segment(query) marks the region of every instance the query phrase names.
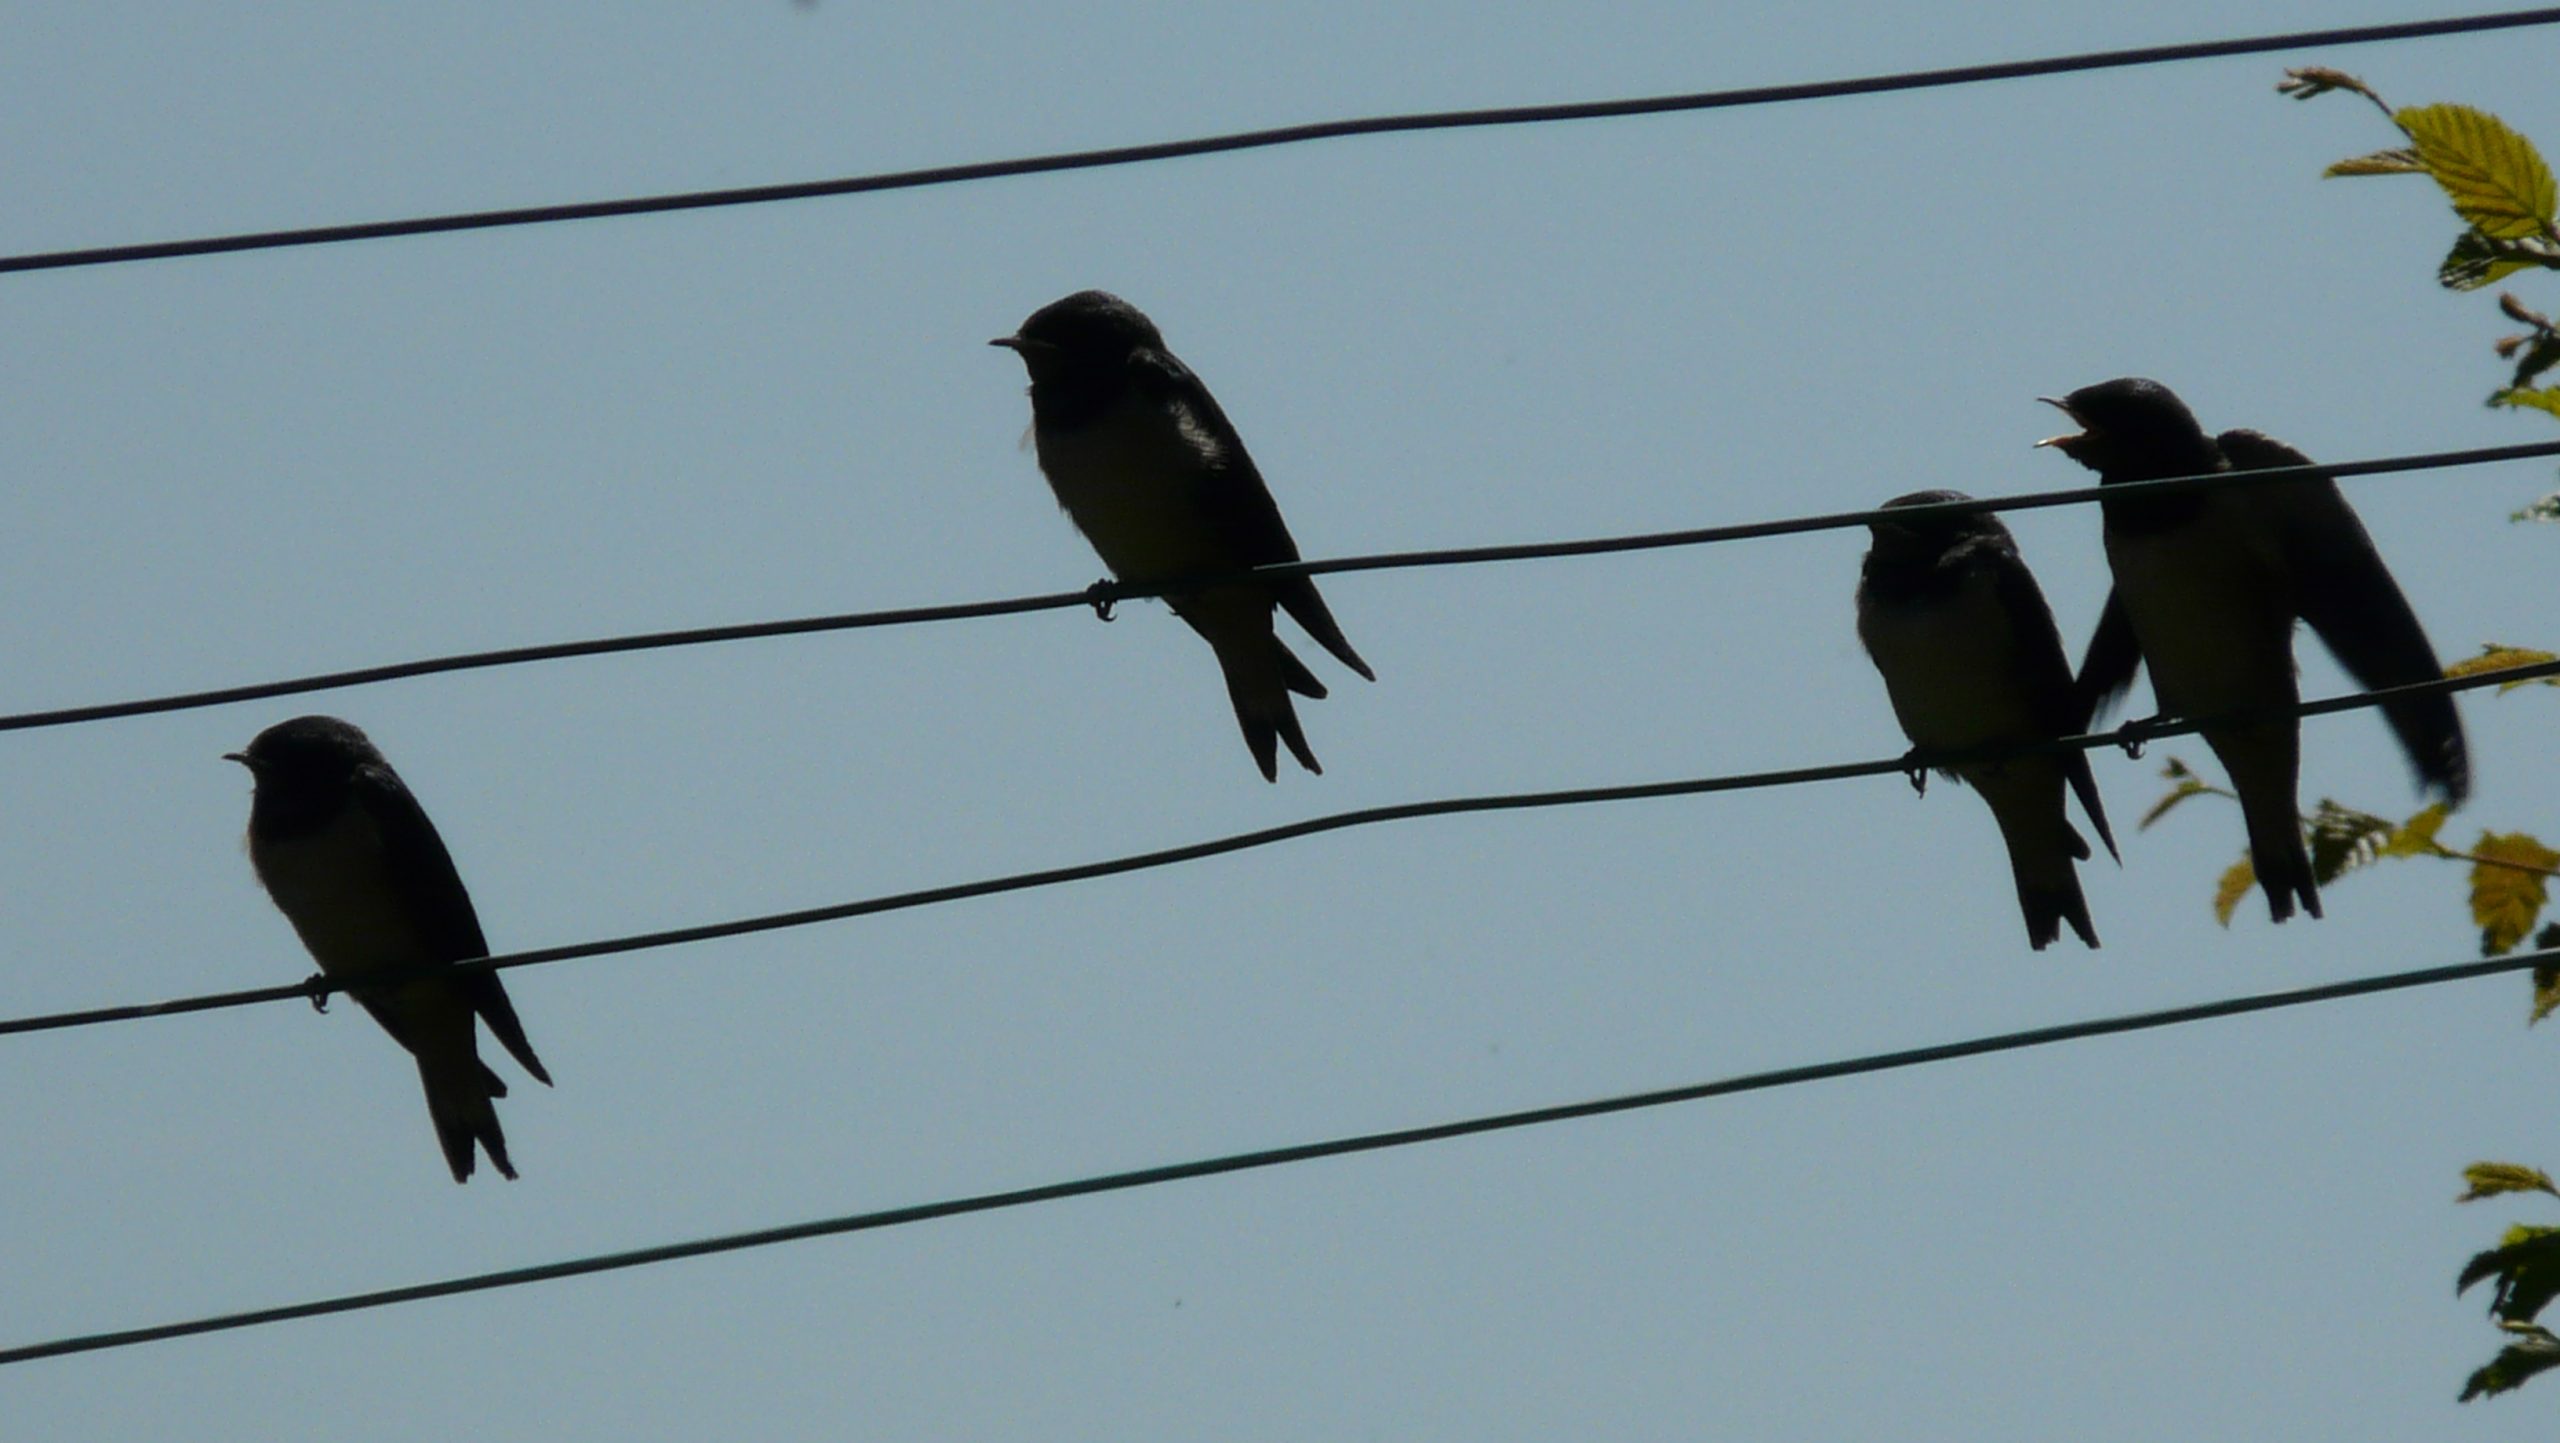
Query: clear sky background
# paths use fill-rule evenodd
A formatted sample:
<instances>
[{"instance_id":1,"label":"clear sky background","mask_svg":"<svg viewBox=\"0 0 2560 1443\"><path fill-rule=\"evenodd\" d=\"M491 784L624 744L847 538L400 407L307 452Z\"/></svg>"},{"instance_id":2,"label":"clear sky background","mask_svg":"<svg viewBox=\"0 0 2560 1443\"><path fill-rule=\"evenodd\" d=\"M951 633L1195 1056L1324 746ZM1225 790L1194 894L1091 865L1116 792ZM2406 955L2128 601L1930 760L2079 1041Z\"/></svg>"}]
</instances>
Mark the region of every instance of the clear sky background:
<instances>
[{"instance_id":1,"label":"clear sky background","mask_svg":"<svg viewBox=\"0 0 2560 1443\"><path fill-rule=\"evenodd\" d=\"M2081 484L2035 397L2128 372L2168 381L2212 427L2251 423L2330 459L2552 438L2548 419L2484 411L2501 319L2431 281L2457 223L2424 180L2320 181L2322 164L2395 139L2361 101L2277 98L2284 63L2339 63L2401 102L2472 101L2560 150L2550 31L2530 31L1720 113L1371 140L872 197L0 278L0 436L12 497L0 605L8 709L65 705L502 644L1079 587L1100 573L1026 454L1021 366L982 344L1058 294L1102 285L1146 307L1236 420L1309 554L1591 535L1853 508L1925 486L1994 494ZM2451 1414L2496 1337L2452 1275L2531 1202L2452 1206L2467 1161L2560 1162L2547 1102L2557 1040L2525 1029L2526 983L2508 978L65 1360L0 1377L14 1438L2030 1439L2548 1437L2560 1384ZM557 1090L522 1084L502 1107L523 1180L447 1181L408 1060L353 1007L275 1006L0 1041L0 1343L35 1340L2438 962L2475 951L2455 867L2404 863L2334 887L2326 922L2210 917L2237 814L2200 802L2137 836L2161 758L2098 763L2127 862L2083 873L2105 949L2027 950L1994 827L1974 797L1898 780L1376 828L1132 878L508 975ZM7 1015L298 980L311 966L241 855L249 778L218 759L270 722L320 709L366 726L437 819L500 949L557 944L1090 859L1375 803L1875 758L1905 745L1850 626L1861 533L1638 556L1333 578L1323 585L1377 685L1301 647L1336 692L1303 712L1326 776L1254 774L1206 649L1156 605L556 663L0 738ZM2214 4L1086 5L1052 13L779 1L702 6L21 5L0 51L0 252L818 177L1354 114L1698 90L2434 14L2411 0ZM2555 640L2555 531L2503 519L2554 481L2544 462L2347 483L2443 653ZM2481 796L2450 830L2560 830L2550 699L2466 699ZM2378 719L2308 722L2302 793L2400 813L2416 800ZM2012 521L2076 649L2106 584L2093 510ZM2306 692L2347 685L2306 638Z\"/></svg>"}]
</instances>

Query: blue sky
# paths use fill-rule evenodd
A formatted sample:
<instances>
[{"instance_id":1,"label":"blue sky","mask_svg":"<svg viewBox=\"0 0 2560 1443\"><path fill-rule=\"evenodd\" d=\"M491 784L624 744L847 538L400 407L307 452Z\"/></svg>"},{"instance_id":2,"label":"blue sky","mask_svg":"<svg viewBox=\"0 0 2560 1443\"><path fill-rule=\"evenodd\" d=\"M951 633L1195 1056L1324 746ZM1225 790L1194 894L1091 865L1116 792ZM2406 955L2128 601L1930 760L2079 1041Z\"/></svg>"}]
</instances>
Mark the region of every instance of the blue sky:
<instances>
[{"instance_id":1,"label":"blue sky","mask_svg":"<svg viewBox=\"0 0 2560 1443\"><path fill-rule=\"evenodd\" d=\"M1854 508L1927 486L1989 494L2079 484L2034 397L2129 372L2177 387L2209 426L2254 424L2328 459L2549 439L2548 420L2483 411L2501 319L2430 280L2456 224L2423 181L2320 181L2322 164L2393 139L2360 101L2282 102L2283 64L2339 63L2402 103L2468 100L2555 144L2544 31L1720 113L1374 140L842 200L0 278L1 440L16 480L0 613L12 711L566 637L1069 588L1100 574L1026 454L1019 364L982 343L1065 291L1103 285L1146 307L1236 421L1310 555L1598 534ZM2438 1427L2495 1337L2451 1276L2527 1204L2453 1208L2459 1166L2484 1156L2560 1165L2536 1118L2551 1059L2508 979L15 1368L8 1411L27 1437L1459 1438L2396 1436ZM287 1005L9 1040L0 1050L5 1343L86 1332L2448 960L2475 947L2453 868L2404 864L2333 888L2325 922L2208 915L2238 819L2198 803L2084 874L2104 950L2026 950L1992 822L1973 797L1895 780L1371 829L1133 878L511 975L519 1012L558 1081L502 1105L522 1181L447 1182L406 1060L356 1011ZM439 822L497 947L528 948L1061 864L1380 802L1888 756L1904 745L1849 623L1861 536L1839 533L1636 557L1333 578L1326 595L1378 675L1303 712L1326 776L1255 776L1204 648L1155 605L567 662L0 738L10 1015L299 979L309 964L240 854L248 779L218 759L271 721L323 709L370 729ZM821 5L25 7L0 58L1 252L825 176L1354 114L1694 90L2402 18L2382 3L1626 6L1089 6L1055 17ZM2348 483L2443 653L2552 641L2552 531L2502 519L2554 483L2546 463ZM2560 832L2547 700L2467 700L2480 798L2451 828ZM2392 812L2416 803L2378 720L2307 723L2303 793ZM2012 522L2076 647L2104 595L2094 513ZM2157 758L2098 767L2121 834L2160 788ZM2486 1438L2547 1434L2542 1389L2463 1418ZM2305 691L2346 684L2306 639Z\"/></svg>"}]
</instances>

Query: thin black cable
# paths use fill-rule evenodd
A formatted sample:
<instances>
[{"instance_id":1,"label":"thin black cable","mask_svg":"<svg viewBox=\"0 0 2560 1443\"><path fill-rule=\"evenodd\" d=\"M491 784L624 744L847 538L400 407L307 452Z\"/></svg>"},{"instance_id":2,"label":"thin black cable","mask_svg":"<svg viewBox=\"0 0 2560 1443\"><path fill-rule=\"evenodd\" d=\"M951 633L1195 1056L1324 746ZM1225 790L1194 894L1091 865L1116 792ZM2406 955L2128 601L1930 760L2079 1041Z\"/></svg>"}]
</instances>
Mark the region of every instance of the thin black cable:
<instances>
[{"instance_id":1,"label":"thin black cable","mask_svg":"<svg viewBox=\"0 0 2560 1443\"><path fill-rule=\"evenodd\" d=\"M1187 844L1085 863L891 894L839 904L373 974L360 985L383 986L465 970L504 970L723 939L1162 868L1311 836L1390 822L1453 815L1529 810L1759 789L1880 775L1913 773L1952 762L1991 761L2031 754L2145 745L2160 738L2191 733L2217 719L2140 721L2106 733L1954 752L1911 752L1895 758L1672 781L1450 798L1355 809ZM350 989L350 984L315 975L301 983L199 995L166 1001L0 1019L0 1036L57 1030L300 999L316 1002ZM2408 698L2560 676L2560 660L2325 698L2253 715L2319 716Z\"/></svg>"},{"instance_id":2,"label":"thin black cable","mask_svg":"<svg viewBox=\"0 0 2560 1443\"><path fill-rule=\"evenodd\" d=\"M1 1365L614 1271L827 1236L876 1230L952 1217L1517 1129L1999 1053L2560 965L2560 948L2516 956L2462 963L1994 1035L1943 1044L1748 1074L1702 1083L1364 1134L755 1230L158 1325L67 1337L0 1350Z\"/></svg>"},{"instance_id":3,"label":"thin black cable","mask_svg":"<svg viewBox=\"0 0 2560 1443\"><path fill-rule=\"evenodd\" d=\"M1092 169L1365 135L1488 127L1719 109L1944 87L2018 78L2309 48L2464 34L2560 23L2560 9L2543 9L2173 44L1825 81L1604 101L1400 114L1299 124L1195 138L811 181L439 215L390 221L310 227L0 257L0 272L40 270L775 202L916 188L1031 174Z\"/></svg>"},{"instance_id":4,"label":"thin black cable","mask_svg":"<svg viewBox=\"0 0 2560 1443\"><path fill-rule=\"evenodd\" d=\"M1236 573L1144 584L1104 583L1082 590L946 605L911 607L675 630L465 653L124 701L0 715L0 733L56 727L345 688L428 675L562 659L824 632L865 629L1058 610L1161 595L1234 580L1580 557L1720 543L1864 526L1877 519L2031 509L2160 494L2260 485L2308 476L2355 476L2419 471L2560 456L2560 441L2426 453L2310 466L2274 468L2049 491L1886 510L1877 509L1578 540L1378 553L1279 564Z\"/></svg>"}]
</instances>

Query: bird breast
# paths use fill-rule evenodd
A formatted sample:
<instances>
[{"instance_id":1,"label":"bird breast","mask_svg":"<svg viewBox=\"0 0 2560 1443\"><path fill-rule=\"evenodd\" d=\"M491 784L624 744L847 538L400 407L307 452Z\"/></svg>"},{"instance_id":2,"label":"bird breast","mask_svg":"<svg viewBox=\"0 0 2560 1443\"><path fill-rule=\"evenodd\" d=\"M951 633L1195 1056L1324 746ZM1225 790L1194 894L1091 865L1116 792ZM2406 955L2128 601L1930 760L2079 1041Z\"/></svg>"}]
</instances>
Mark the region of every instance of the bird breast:
<instances>
[{"instance_id":1,"label":"bird breast","mask_svg":"<svg viewBox=\"0 0 2560 1443\"><path fill-rule=\"evenodd\" d=\"M1987 571L1975 570L1950 596L1861 607L1859 633L1884 678L1897 717L1911 741L1922 747L1959 748L2036 735L2034 712L2024 687L2028 671L2020 658L2018 635Z\"/></svg>"},{"instance_id":2,"label":"bird breast","mask_svg":"<svg viewBox=\"0 0 2560 1443\"><path fill-rule=\"evenodd\" d=\"M1060 504L1118 578L1131 580L1218 571L1233 565L1200 509L1198 489L1217 480L1209 474L1217 448L1184 410L1155 406L1133 396L1085 424L1067 430L1041 428L1036 435L1040 464Z\"/></svg>"},{"instance_id":3,"label":"bird breast","mask_svg":"<svg viewBox=\"0 0 2560 1443\"><path fill-rule=\"evenodd\" d=\"M393 885L376 825L361 807L349 806L321 829L283 840L252 841L251 857L255 870L324 973L334 976L358 974L385 967L424 965L439 960L429 952L402 896Z\"/></svg>"}]
</instances>

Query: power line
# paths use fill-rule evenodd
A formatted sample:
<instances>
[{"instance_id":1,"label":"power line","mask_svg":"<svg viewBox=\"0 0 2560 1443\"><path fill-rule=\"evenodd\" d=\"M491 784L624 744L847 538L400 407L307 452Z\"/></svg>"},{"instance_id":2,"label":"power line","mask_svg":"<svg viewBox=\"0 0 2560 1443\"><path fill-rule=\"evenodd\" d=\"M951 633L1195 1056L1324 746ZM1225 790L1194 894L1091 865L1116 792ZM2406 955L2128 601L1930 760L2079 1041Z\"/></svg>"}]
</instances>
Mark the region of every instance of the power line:
<instances>
[{"instance_id":1,"label":"power line","mask_svg":"<svg viewBox=\"0 0 2560 1443\"><path fill-rule=\"evenodd\" d=\"M2142 745L2158 738L2188 734L2222 718L2135 722L2112 732L1956 752L1912 753L1889 759L1646 783L1449 798L1362 808L1196 842L1079 864L903 892L824 906L415 968L385 969L358 985L378 987L465 970L504 970L703 942L904 910L1172 866L1311 836L1397 821L1465 814L1519 811L1750 790L1916 771L1950 762L1988 761L2040 753ZM348 983L316 975L301 983L197 995L166 1001L0 1019L0 1036L75 1028L300 999L316 1001L351 989ZM2313 716L2369 707L2405 698L2560 676L2560 660L2314 700L2258 715Z\"/></svg>"},{"instance_id":2,"label":"power line","mask_svg":"<svg viewBox=\"0 0 2560 1443\"><path fill-rule=\"evenodd\" d=\"M1243 579L1469 565L1536 559L1557 559L1693 546L1859 527L1886 516L1905 522L1929 515L2021 510L2279 482L2309 476L2335 477L2398 473L2560 456L2560 441L2425 453L2301 467L2273 468L2076 488L1886 510L1876 509L1598 538L1365 554L1260 567L1248 572L1144 584L1101 583L1091 588L965 603L900 608L674 630L464 653L153 697L0 715L0 733L48 728L347 688L394 680L542 661L797 635L994 617L1106 604Z\"/></svg>"},{"instance_id":3,"label":"power line","mask_svg":"<svg viewBox=\"0 0 2560 1443\"><path fill-rule=\"evenodd\" d=\"M31 271L723 207L918 188L1032 174L1094 169L1367 135L1490 127L1721 109L1946 87L2010 79L2317 47L2362 44L2538 26L2560 22L2560 8L2532 10L2143 47L1844 79L1614 100L1386 115L1307 123L1194 138L854 176L836 179L437 215L389 221L319 226L0 257L0 272Z\"/></svg>"},{"instance_id":4,"label":"power line","mask_svg":"<svg viewBox=\"0 0 2560 1443\"><path fill-rule=\"evenodd\" d=\"M878 1230L952 1217L1563 1122L2221 1018L2560 965L2560 948L2517 956L2462 963L1994 1035L1675 1087L1248 1152L673 1243L157 1325L67 1337L0 1350L0 1365L578 1277L828 1236Z\"/></svg>"}]
</instances>

